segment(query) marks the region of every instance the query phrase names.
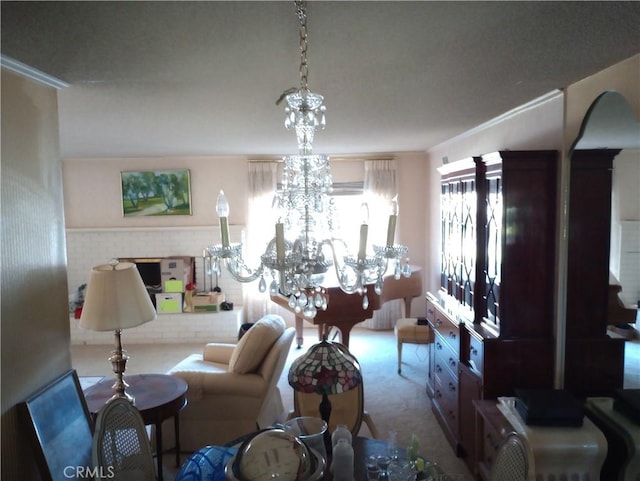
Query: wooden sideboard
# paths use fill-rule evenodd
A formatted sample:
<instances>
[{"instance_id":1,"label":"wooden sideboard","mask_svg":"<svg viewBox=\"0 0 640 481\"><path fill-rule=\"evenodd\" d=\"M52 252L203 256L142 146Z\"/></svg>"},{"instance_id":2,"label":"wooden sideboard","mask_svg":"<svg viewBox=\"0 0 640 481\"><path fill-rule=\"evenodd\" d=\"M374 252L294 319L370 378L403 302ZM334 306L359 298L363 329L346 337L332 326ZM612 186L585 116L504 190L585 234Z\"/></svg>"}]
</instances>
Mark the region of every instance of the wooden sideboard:
<instances>
[{"instance_id":1,"label":"wooden sideboard","mask_svg":"<svg viewBox=\"0 0 640 481\"><path fill-rule=\"evenodd\" d=\"M442 246L441 287L437 293L427 293L427 318L436 335L430 358L427 390L432 400L432 408L447 438L459 456L463 457L474 473L480 464L474 402L513 395L516 388L554 388L555 314L556 288L555 283L557 227L557 176L559 157L557 151L502 151L445 165L440 170L442 178ZM603 157L613 157L607 152L580 154L590 159L572 167L571 203L579 206L572 210L569 219L570 255L568 269L568 289L565 387L579 395L605 395L622 386L624 343L606 336L606 312L608 289L608 250L600 252L600 239L597 247L583 245L590 243L589 226L606 231L608 239L610 212L605 208L591 207L610 195L606 180L601 180Z\"/></svg>"},{"instance_id":2,"label":"wooden sideboard","mask_svg":"<svg viewBox=\"0 0 640 481\"><path fill-rule=\"evenodd\" d=\"M475 476L482 481L490 481L490 472L501 444L508 435L514 431L513 427L499 411L495 400L482 400L473 402L475 409L476 451L475 455L477 460Z\"/></svg>"}]
</instances>

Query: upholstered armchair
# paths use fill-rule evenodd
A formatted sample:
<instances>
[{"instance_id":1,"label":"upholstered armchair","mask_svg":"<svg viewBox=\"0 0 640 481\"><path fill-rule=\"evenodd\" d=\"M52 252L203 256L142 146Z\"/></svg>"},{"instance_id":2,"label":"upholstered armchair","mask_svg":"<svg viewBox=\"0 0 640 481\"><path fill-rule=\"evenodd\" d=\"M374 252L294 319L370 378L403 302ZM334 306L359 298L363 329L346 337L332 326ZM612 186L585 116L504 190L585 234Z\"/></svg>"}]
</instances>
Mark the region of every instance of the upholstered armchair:
<instances>
[{"instance_id":1,"label":"upholstered armchair","mask_svg":"<svg viewBox=\"0 0 640 481\"><path fill-rule=\"evenodd\" d=\"M277 385L285 364L295 332L295 328L287 328L283 319L276 315L267 315L254 324L242 337L237 344L210 343L205 346L202 354L192 354L170 370L169 374L183 379L188 383L187 405L179 414L180 443L182 451L194 451L208 445L222 445L252 431L283 421L285 416L281 395ZM163 425L163 446L174 446L173 420L168 420Z\"/></svg>"}]
</instances>

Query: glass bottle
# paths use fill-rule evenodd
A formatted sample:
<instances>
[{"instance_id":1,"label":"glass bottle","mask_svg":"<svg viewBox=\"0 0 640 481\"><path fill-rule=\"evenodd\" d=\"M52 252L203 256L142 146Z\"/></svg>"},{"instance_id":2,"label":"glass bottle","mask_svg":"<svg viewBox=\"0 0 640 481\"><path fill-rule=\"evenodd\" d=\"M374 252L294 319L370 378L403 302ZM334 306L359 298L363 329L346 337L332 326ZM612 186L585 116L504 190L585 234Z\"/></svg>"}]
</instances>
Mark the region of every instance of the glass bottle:
<instances>
[{"instance_id":1,"label":"glass bottle","mask_svg":"<svg viewBox=\"0 0 640 481\"><path fill-rule=\"evenodd\" d=\"M351 433L345 424L340 424L336 426L336 427L331 437L332 441L332 448L336 448L335 447L340 439L345 439L350 445L352 442L352 435Z\"/></svg>"},{"instance_id":2,"label":"glass bottle","mask_svg":"<svg viewBox=\"0 0 640 481\"><path fill-rule=\"evenodd\" d=\"M354 454L352 446L346 438L340 438L333 449L333 459L332 463L333 469L333 481L353 481L354 477Z\"/></svg>"}]
</instances>

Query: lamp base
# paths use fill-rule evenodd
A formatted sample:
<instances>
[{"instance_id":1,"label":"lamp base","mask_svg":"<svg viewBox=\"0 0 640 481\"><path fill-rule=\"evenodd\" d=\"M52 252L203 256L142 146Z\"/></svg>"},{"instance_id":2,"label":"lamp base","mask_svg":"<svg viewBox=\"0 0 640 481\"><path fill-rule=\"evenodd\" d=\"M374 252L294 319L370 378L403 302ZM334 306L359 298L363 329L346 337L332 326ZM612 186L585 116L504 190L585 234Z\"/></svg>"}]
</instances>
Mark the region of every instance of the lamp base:
<instances>
[{"instance_id":1,"label":"lamp base","mask_svg":"<svg viewBox=\"0 0 640 481\"><path fill-rule=\"evenodd\" d=\"M132 405L135 405L135 398L128 393L126 392L115 392L107 401L107 403L111 401L116 399L123 398L127 399ZM116 390L116 384L113 385L114 390Z\"/></svg>"},{"instance_id":2,"label":"lamp base","mask_svg":"<svg viewBox=\"0 0 640 481\"><path fill-rule=\"evenodd\" d=\"M329 423L331 412L331 404L326 393L323 393L321 402L319 406L319 410L322 420L326 422L328 428L325 430L324 437L325 448L328 456L331 456L332 450L331 433L329 427Z\"/></svg>"},{"instance_id":3,"label":"lamp base","mask_svg":"<svg viewBox=\"0 0 640 481\"><path fill-rule=\"evenodd\" d=\"M113 371L116 375L116 380L112 387L115 391L114 395L109 399L124 398L128 400L133 404L135 404L135 399L125 391L128 385L124 380L124 373L126 369L126 363L129 358L126 353L122 348L121 339L121 329L117 329L114 334L115 336L115 349L112 353L112 355L109 359L113 367Z\"/></svg>"}]
</instances>

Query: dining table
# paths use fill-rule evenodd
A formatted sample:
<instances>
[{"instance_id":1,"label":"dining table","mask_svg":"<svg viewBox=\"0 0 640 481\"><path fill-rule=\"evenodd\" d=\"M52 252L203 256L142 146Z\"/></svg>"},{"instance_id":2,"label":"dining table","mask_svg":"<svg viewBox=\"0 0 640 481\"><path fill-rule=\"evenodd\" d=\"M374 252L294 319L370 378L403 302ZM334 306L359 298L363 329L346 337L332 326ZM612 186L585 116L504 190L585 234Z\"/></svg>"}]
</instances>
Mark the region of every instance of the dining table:
<instances>
[{"instance_id":1,"label":"dining table","mask_svg":"<svg viewBox=\"0 0 640 481\"><path fill-rule=\"evenodd\" d=\"M240 445L255 433L251 433L222 446L206 446L193 453L183 464L174 481L227 481L225 474L225 468L233 459ZM354 481L367 481L367 460L371 457L389 453L389 443L385 440L357 436L352 438L352 445L354 453ZM454 481L436 464L421 456L423 469L416 479L420 481ZM404 448L398 447L396 453L399 459L406 459L407 452ZM333 481L333 477L329 469L326 469L322 481ZM386 481L398 481L387 477ZM327 466L331 465L328 459Z\"/></svg>"}]
</instances>

